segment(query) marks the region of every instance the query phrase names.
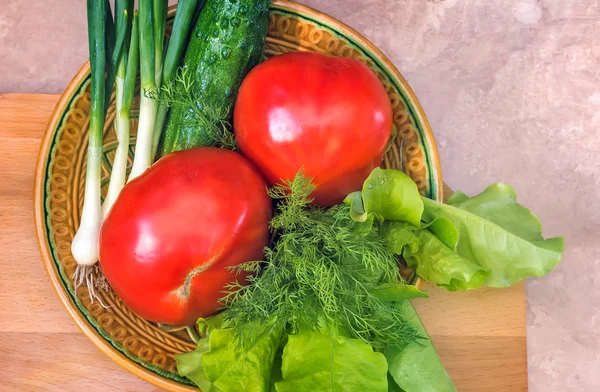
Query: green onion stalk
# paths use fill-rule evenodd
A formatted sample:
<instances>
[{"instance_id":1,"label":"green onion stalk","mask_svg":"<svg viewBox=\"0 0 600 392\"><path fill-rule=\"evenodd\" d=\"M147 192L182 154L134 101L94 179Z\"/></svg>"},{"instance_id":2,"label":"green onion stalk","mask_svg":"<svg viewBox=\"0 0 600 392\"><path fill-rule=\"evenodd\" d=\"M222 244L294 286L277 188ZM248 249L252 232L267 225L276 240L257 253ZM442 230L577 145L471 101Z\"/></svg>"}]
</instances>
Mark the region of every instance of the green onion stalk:
<instances>
[{"instance_id":1,"label":"green onion stalk","mask_svg":"<svg viewBox=\"0 0 600 392\"><path fill-rule=\"evenodd\" d=\"M118 144L112 168L108 190L102 207L103 216L106 216L126 182L126 175L130 133L130 111L134 97L139 61L139 36L138 13L135 11L133 19L129 43L129 48L125 47L119 61L117 71L115 88L116 92L116 114L115 127L117 135Z\"/></svg>"},{"instance_id":2,"label":"green onion stalk","mask_svg":"<svg viewBox=\"0 0 600 392\"><path fill-rule=\"evenodd\" d=\"M166 23L166 19L159 15L153 16L164 9L166 13L166 0L139 0L139 38L140 60L140 78L141 86L139 118L137 136L134 159L131 172L128 181L130 181L143 173L152 163L152 141L158 104L153 98L158 92L156 72L162 68L157 60L155 40L164 41L159 32L164 33L164 26L158 25Z\"/></svg>"},{"instance_id":3,"label":"green onion stalk","mask_svg":"<svg viewBox=\"0 0 600 392\"><path fill-rule=\"evenodd\" d=\"M173 24L172 32L162 66L162 72L156 75L162 75L162 80L156 77L157 85L161 84L167 86L173 81L180 63L194 18L197 15L196 10L199 0L180 0L177 6L177 10ZM155 121L155 126L152 143L152 159L155 158L163 127L168 113L168 107L163 103L159 103L158 109ZM157 53L156 58L160 58Z\"/></svg>"},{"instance_id":4,"label":"green onion stalk","mask_svg":"<svg viewBox=\"0 0 600 392\"><path fill-rule=\"evenodd\" d=\"M105 55L106 45L106 1L87 0L87 7L89 51L91 71L91 106L84 201L80 225L71 245L72 254L77 263L77 268L74 278L76 288L83 284L88 283L88 289L94 285L89 285L94 265L98 259L98 237L102 219L101 206L101 168L103 133L105 114L104 108L105 96L105 73L106 59Z\"/></svg>"},{"instance_id":5,"label":"green onion stalk","mask_svg":"<svg viewBox=\"0 0 600 392\"><path fill-rule=\"evenodd\" d=\"M155 86L160 90L162 78L163 56L165 44L165 37L166 21L168 6L168 0L153 0L153 10L152 14L153 22L153 27L155 54Z\"/></svg>"},{"instance_id":6,"label":"green onion stalk","mask_svg":"<svg viewBox=\"0 0 600 392\"><path fill-rule=\"evenodd\" d=\"M130 33L132 24L131 17L133 10L133 0L115 0L115 21L112 20L112 15L110 8L109 0L106 0L107 6L106 58L107 64L105 83L105 104L104 106L105 116L110 104L111 95L115 81L116 75L121 57L128 37ZM117 89L115 99L119 98L120 91Z\"/></svg>"}]
</instances>

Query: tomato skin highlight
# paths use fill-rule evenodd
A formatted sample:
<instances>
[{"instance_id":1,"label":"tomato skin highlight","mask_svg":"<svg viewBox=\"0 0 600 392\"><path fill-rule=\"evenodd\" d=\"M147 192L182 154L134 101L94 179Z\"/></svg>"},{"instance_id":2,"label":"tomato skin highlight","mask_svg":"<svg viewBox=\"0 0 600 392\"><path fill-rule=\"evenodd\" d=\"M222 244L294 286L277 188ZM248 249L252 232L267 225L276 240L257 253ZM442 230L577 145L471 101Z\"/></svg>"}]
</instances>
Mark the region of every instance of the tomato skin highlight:
<instances>
[{"instance_id":1,"label":"tomato skin highlight","mask_svg":"<svg viewBox=\"0 0 600 392\"><path fill-rule=\"evenodd\" d=\"M331 205L339 203L350 193L360 189L364 181L373 169L381 164L392 129L392 109L387 93L379 80L367 66L356 60L306 52L295 52L276 56L258 65L248 74L239 91L234 113L234 128L237 142L242 153L257 165L271 185L293 179L299 169L303 168L305 175L312 177L316 188L313 196L317 205Z\"/></svg>"},{"instance_id":2,"label":"tomato skin highlight","mask_svg":"<svg viewBox=\"0 0 600 392\"><path fill-rule=\"evenodd\" d=\"M191 325L200 317L205 317L217 311L223 305L219 303L226 284L236 280L243 282L244 275L237 275L226 268L251 260L262 260L264 247L268 244L269 233L268 226L272 203L266 192L266 183L258 171L247 159L236 153L224 149L198 147L169 154L159 160L142 175L125 186L102 225L100 235L100 263L105 276L116 293L129 308L145 319L169 325Z\"/></svg>"}]
</instances>

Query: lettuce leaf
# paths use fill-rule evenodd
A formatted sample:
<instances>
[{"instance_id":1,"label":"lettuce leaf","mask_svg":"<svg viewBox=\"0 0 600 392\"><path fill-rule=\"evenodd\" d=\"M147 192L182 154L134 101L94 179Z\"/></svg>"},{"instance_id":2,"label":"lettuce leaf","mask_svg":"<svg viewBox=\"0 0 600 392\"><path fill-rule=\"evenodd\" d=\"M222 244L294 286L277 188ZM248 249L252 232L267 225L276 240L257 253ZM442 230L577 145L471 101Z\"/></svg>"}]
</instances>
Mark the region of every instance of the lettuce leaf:
<instances>
[{"instance_id":1,"label":"lettuce leaf","mask_svg":"<svg viewBox=\"0 0 600 392\"><path fill-rule=\"evenodd\" d=\"M460 258L449 259L438 256L438 258L454 265L464 264L468 261L491 273L484 283L491 287L507 287L531 276L541 276L552 270L560 261L564 247L564 240L561 236L543 240L541 223L537 217L526 208L516 202L516 194L513 188L507 185L498 183L490 186L482 193L474 197L470 198L461 192L456 192L449 200L447 205L423 198L424 206L423 220L429 224L440 218L445 218L451 222L457 230L458 238L455 249ZM421 237L421 248L429 248L424 250L431 257L440 249L430 237L425 243ZM441 232L433 230L439 240ZM418 262L423 262L424 258L420 257Z\"/></svg>"},{"instance_id":2,"label":"lettuce leaf","mask_svg":"<svg viewBox=\"0 0 600 392\"><path fill-rule=\"evenodd\" d=\"M204 371L203 363L203 354L209 351L209 338L204 336L198 343L198 347L193 351L188 353L178 354L174 356L177 364L177 368L180 375L188 378L193 382L204 392L221 392L221 390L208 380Z\"/></svg>"},{"instance_id":3,"label":"lettuce leaf","mask_svg":"<svg viewBox=\"0 0 600 392\"><path fill-rule=\"evenodd\" d=\"M226 318L227 310L225 310L213 315L206 318L199 318L196 323L198 329L201 334L210 334L213 330L217 329L221 329L225 328L226 324Z\"/></svg>"},{"instance_id":4,"label":"lettuce leaf","mask_svg":"<svg viewBox=\"0 0 600 392\"><path fill-rule=\"evenodd\" d=\"M427 298L430 296L427 292L419 290L416 286L399 283L386 283L376 287L372 290L372 294L380 300L384 302L400 302L408 299L417 298Z\"/></svg>"},{"instance_id":5,"label":"lettuce leaf","mask_svg":"<svg viewBox=\"0 0 600 392\"><path fill-rule=\"evenodd\" d=\"M481 286L489 276L489 272L478 265L454 252L458 241L458 232L452 223L446 219L440 218L420 228L406 222L388 221L383 225L381 232L385 239L388 248L405 259L409 267L415 269L416 273L424 279L452 291L473 289Z\"/></svg>"},{"instance_id":6,"label":"lettuce leaf","mask_svg":"<svg viewBox=\"0 0 600 392\"><path fill-rule=\"evenodd\" d=\"M282 338L282 330L266 328L262 335L256 340L252 346L246 349L240 348L236 339L234 329L228 328L226 329L215 329L210 333L209 344L209 351L202 354L202 363L207 379L223 392L262 392L270 390L270 380L277 351Z\"/></svg>"},{"instance_id":7,"label":"lettuce leaf","mask_svg":"<svg viewBox=\"0 0 600 392\"><path fill-rule=\"evenodd\" d=\"M287 344L284 349L282 359L282 369L283 381L276 383L276 392L302 392L327 391L362 392L369 391L388 391L386 358L382 353L376 352L368 345L360 340L346 337L309 331L305 331L298 334L289 336Z\"/></svg>"},{"instance_id":8,"label":"lettuce leaf","mask_svg":"<svg viewBox=\"0 0 600 392\"><path fill-rule=\"evenodd\" d=\"M417 342L413 342L402 348L391 346L387 347L384 352L392 378L401 390L409 392L456 392L456 388L443 366L439 357L415 309L409 301L405 301L397 305L402 311L408 323L424 338Z\"/></svg>"},{"instance_id":9,"label":"lettuce leaf","mask_svg":"<svg viewBox=\"0 0 600 392\"><path fill-rule=\"evenodd\" d=\"M364 182L362 192L355 192L349 195L344 202L351 206L351 215L353 219L361 222L365 220L372 214L383 220L390 220L405 221L419 226L424 206L417 187L410 177L400 171L388 169L375 168Z\"/></svg>"}]
</instances>

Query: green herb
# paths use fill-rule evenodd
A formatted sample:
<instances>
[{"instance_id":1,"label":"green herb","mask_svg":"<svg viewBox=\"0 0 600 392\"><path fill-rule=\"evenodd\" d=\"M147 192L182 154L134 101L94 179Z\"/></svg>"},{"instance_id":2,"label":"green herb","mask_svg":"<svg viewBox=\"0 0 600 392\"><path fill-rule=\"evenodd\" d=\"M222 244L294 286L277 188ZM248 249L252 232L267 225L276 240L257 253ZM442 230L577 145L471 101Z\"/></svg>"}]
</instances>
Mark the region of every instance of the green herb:
<instances>
[{"instance_id":1,"label":"green herb","mask_svg":"<svg viewBox=\"0 0 600 392\"><path fill-rule=\"evenodd\" d=\"M350 217L350 206L340 205L325 209L309 207L310 197L313 187L309 180L300 173L293 180L270 190L270 197L279 200L276 214L271 223L277 237L273 246L266 249L265 262L254 262L242 264L238 270L256 272L264 265L260 274L248 277L249 285L234 283L228 287L229 292L223 302L229 306L227 317L243 347L252 342L263 330L256 325L286 325L292 334L302 331L314 331L324 322L330 328L347 332L349 337L359 339L375 348L383 348L392 343L402 346L418 339L418 334L408 325L393 302L381 299L380 285L387 284L386 290L392 290L389 285L401 285L397 261L393 253L389 251L378 233L378 226L373 217L361 223L353 221Z\"/></svg>"},{"instance_id":2,"label":"green herb","mask_svg":"<svg viewBox=\"0 0 600 392\"><path fill-rule=\"evenodd\" d=\"M209 136L213 141L213 146L224 148L232 150L237 150L237 146L230 122L229 121L230 115L228 107L221 107L203 106L201 94L200 90L196 84L192 73L188 69L180 68L171 81L162 86L160 93L149 91L146 95L157 102L164 107L169 108L180 106L181 108L193 110L195 116L188 116L183 120L187 126L193 127L197 126L206 129Z\"/></svg>"}]
</instances>

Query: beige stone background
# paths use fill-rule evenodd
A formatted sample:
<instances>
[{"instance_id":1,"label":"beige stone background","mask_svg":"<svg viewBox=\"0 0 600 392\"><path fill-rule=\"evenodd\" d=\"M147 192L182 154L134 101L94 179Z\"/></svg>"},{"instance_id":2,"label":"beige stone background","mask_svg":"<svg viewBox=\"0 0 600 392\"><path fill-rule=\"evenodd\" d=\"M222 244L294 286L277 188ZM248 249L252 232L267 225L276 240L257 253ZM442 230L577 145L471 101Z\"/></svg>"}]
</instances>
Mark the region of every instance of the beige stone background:
<instances>
[{"instance_id":1,"label":"beige stone background","mask_svg":"<svg viewBox=\"0 0 600 392\"><path fill-rule=\"evenodd\" d=\"M473 195L494 181L507 182L516 188L520 200L542 218L545 236L565 235L567 247L563 261L554 271L543 278L530 280L527 285L529 386L532 392L565 391L600 391L600 15L600 0L303 0L308 4L341 20L364 34L388 55L415 90L433 127L440 151L445 179L452 187ZM0 92L33 92L60 93L87 56L85 0L0 0Z\"/></svg>"}]
</instances>

